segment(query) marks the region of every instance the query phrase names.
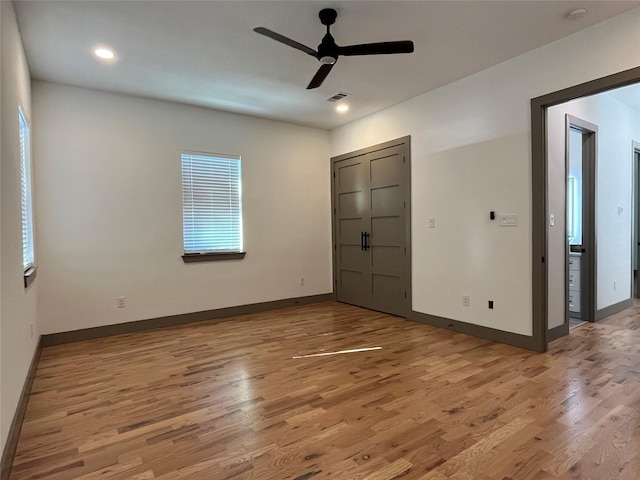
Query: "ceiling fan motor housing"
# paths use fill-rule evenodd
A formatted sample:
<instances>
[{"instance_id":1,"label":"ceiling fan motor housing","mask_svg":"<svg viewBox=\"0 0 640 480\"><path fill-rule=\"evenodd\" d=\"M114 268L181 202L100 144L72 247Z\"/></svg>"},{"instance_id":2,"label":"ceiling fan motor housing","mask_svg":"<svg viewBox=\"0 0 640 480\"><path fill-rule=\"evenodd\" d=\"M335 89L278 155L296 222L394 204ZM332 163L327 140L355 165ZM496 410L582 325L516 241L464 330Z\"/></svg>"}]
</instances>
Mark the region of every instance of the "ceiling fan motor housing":
<instances>
[{"instance_id":1,"label":"ceiling fan motor housing","mask_svg":"<svg viewBox=\"0 0 640 480\"><path fill-rule=\"evenodd\" d=\"M318 58L322 64L335 64L337 60L338 56L338 47L334 39L330 33L327 33L323 38L322 43L318 46L317 50L318 54Z\"/></svg>"}]
</instances>

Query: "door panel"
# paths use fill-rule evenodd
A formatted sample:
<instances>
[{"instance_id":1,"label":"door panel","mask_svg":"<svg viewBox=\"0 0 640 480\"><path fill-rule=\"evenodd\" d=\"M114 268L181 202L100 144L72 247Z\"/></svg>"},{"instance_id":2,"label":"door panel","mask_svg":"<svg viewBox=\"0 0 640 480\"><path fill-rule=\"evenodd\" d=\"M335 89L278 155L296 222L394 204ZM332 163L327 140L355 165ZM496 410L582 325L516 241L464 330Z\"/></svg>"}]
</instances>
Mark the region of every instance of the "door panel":
<instances>
[{"instance_id":1,"label":"door panel","mask_svg":"<svg viewBox=\"0 0 640 480\"><path fill-rule=\"evenodd\" d=\"M372 308L376 310L388 310L391 312L402 310L405 302L404 295L404 285L401 278L397 276L391 276L376 274L372 274Z\"/></svg>"},{"instance_id":2,"label":"door panel","mask_svg":"<svg viewBox=\"0 0 640 480\"><path fill-rule=\"evenodd\" d=\"M371 219L372 244L375 245L398 246L399 247L404 245L403 219L399 216L393 217L376 217Z\"/></svg>"},{"instance_id":3,"label":"door panel","mask_svg":"<svg viewBox=\"0 0 640 480\"><path fill-rule=\"evenodd\" d=\"M389 210L390 211L402 209L403 205L403 193L399 185L393 185L389 186L381 187L371 189L371 204L372 210L381 211Z\"/></svg>"},{"instance_id":4,"label":"door panel","mask_svg":"<svg viewBox=\"0 0 640 480\"><path fill-rule=\"evenodd\" d=\"M367 292L363 289L363 285L366 280L364 273L360 271L354 271L342 269L340 273L340 283L342 292L340 296L351 301L345 302L360 305L366 302L368 297Z\"/></svg>"},{"instance_id":5,"label":"door panel","mask_svg":"<svg viewBox=\"0 0 640 480\"><path fill-rule=\"evenodd\" d=\"M366 257L361 254L361 249L360 244L356 245L350 245L342 244L340 247L340 262L343 269L352 271L363 272L365 269L366 261Z\"/></svg>"},{"instance_id":6,"label":"door panel","mask_svg":"<svg viewBox=\"0 0 640 480\"><path fill-rule=\"evenodd\" d=\"M340 244L356 245L359 247L361 243L362 219L360 218L349 218L345 219L341 219L339 223L339 228Z\"/></svg>"},{"instance_id":7,"label":"door panel","mask_svg":"<svg viewBox=\"0 0 640 480\"><path fill-rule=\"evenodd\" d=\"M365 202L363 201L361 192L355 191L354 192L342 193L339 197L339 208L343 215L348 216L357 216L361 214L365 207Z\"/></svg>"},{"instance_id":8,"label":"door panel","mask_svg":"<svg viewBox=\"0 0 640 480\"><path fill-rule=\"evenodd\" d=\"M375 271L384 271L392 273L397 276L402 275L403 252L401 247L377 246L372 246L371 251L371 255L372 269Z\"/></svg>"},{"instance_id":9,"label":"door panel","mask_svg":"<svg viewBox=\"0 0 640 480\"><path fill-rule=\"evenodd\" d=\"M403 166L402 167L403 159L401 155L384 156L371 160L371 182L374 184L380 182L384 184L401 184L402 180Z\"/></svg>"},{"instance_id":10,"label":"door panel","mask_svg":"<svg viewBox=\"0 0 640 480\"><path fill-rule=\"evenodd\" d=\"M338 173L337 178L341 193L342 192L361 190L363 182L361 175L362 163L352 161L338 167Z\"/></svg>"},{"instance_id":11,"label":"door panel","mask_svg":"<svg viewBox=\"0 0 640 480\"><path fill-rule=\"evenodd\" d=\"M338 300L364 307L404 316L407 310L406 292L408 287L410 264L408 260L409 218L407 206L409 202L408 138L333 159L334 251L336 294Z\"/></svg>"}]
</instances>

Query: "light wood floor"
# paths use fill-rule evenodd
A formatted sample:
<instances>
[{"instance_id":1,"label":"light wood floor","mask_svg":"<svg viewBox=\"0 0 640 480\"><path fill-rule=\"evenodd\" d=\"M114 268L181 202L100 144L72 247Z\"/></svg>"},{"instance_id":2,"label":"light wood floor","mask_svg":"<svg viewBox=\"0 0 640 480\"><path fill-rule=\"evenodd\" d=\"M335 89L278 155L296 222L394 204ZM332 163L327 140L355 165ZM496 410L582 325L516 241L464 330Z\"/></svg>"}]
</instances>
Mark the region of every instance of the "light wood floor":
<instances>
[{"instance_id":1,"label":"light wood floor","mask_svg":"<svg viewBox=\"0 0 640 480\"><path fill-rule=\"evenodd\" d=\"M201 323L43 349L11 475L12 479L96 479L317 480L464 479L468 480L581 479L640 480L640 306L598 324L583 325L553 344L548 354L539 354L336 303L327 303L246 316L216 323ZM312 354L379 346L377 350L299 358Z\"/></svg>"}]
</instances>

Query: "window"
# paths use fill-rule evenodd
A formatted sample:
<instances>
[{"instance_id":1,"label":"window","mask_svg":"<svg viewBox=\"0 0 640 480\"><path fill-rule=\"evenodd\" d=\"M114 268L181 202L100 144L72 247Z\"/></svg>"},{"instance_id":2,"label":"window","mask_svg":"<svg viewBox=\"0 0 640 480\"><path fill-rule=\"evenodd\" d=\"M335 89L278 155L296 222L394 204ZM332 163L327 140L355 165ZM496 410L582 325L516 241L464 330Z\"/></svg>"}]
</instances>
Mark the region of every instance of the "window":
<instances>
[{"instance_id":1,"label":"window","mask_svg":"<svg viewBox=\"0 0 640 480\"><path fill-rule=\"evenodd\" d=\"M21 205L22 227L22 240L23 264L25 275L25 287L34 279L33 274L35 273L34 258L33 224L32 205L32 200L30 156L30 130L26 119L21 109L19 107L18 112L19 136L20 164L21 182Z\"/></svg>"},{"instance_id":2,"label":"window","mask_svg":"<svg viewBox=\"0 0 640 480\"><path fill-rule=\"evenodd\" d=\"M241 158L237 156L189 152L184 152L181 157L182 167L183 216L184 262L238 258L243 258L241 178Z\"/></svg>"}]
</instances>

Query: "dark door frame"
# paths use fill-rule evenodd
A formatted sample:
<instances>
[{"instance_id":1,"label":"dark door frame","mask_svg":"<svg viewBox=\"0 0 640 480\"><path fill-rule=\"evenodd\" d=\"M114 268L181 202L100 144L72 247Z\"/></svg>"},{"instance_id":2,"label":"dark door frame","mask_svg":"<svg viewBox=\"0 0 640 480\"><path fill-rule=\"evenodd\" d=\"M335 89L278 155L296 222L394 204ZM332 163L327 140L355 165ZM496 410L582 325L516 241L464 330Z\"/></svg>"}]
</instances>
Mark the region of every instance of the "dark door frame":
<instances>
[{"instance_id":1,"label":"dark door frame","mask_svg":"<svg viewBox=\"0 0 640 480\"><path fill-rule=\"evenodd\" d=\"M596 318L597 264L598 249L596 243L596 188L598 165L598 126L572 115L566 114L565 139L565 172L569 172L569 131L574 130L580 133L582 140L582 210L582 254L580 258L580 318L585 321L595 322ZM565 237L567 241L565 249L565 299L569 297L569 242L566 234L569 204L565 194ZM559 337L569 334L569 303L565 301L565 322L555 334Z\"/></svg>"},{"instance_id":2,"label":"dark door frame","mask_svg":"<svg viewBox=\"0 0 640 480\"><path fill-rule=\"evenodd\" d=\"M635 263L632 267L631 277L631 282L632 288L631 297L635 299L640 298L640 268L637 267L640 262L640 143L632 140L632 155L634 182L633 185L633 195L634 203L633 220L634 224L632 228L632 249L635 259Z\"/></svg>"},{"instance_id":3,"label":"dark door frame","mask_svg":"<svg viewBox=\"0 0 640 480\"><path fill-rule=\"evenodd\" d=\"M543 352L548 350L548 269L546 261L548 257L547 186L547 154L546 149L547 111L549 107L579 98L605 92L612 89L640 83L640 66L631 69L571 87L531 99L532 173L532 302L533 342L536 350Z\"/></svg>"},{"instance_id":4,"label":"dark door frame","mask_svg":"<svg viewBox=\"0 0 640 480\"><path fill-rule=\"evenodd\" d=\"M412 310L412 296L411 227L411 136L406 136L400 138L375 145L337 156L331 158L331 211L332 241L333 246L332 251L333 283L334 295L337 299L337 290L336 233L335 217L336 213L335 198L335 187L334 183L335 175L335 166L337 162L350 158L369 154L381 150L404 145L405 171L405 242L406 248L405 261L403 266L405 278L405 292L406 290L405 302L404 317L407 318Z\"/></svg>"},{"instance_id":5,"label":"dark door frame","mask_svg":"<svg viewBox=\"0 0 640 480\"><path fill-rule=\"evenodd\" d=\"M566 121L565 146L566 150L565 159L566 166L568 170L569 148L569 133L572 129L578 131L582 137L582 210L582 218L583 254L581 258L581 299L580 304L581 320L595 322L597 307L597 284L595 280L597 276L596 210L597 162L597 144L598 126L572 115L566 114ZM566 299L569 291L568 282L569 269L568 254L570 249L567 241L565 268ZM569 311L568 302L566 302L565 323L566 330L564 334L568 334ZM567 222L565 222L565 230L564 237L567 238ZM568 202L565 198L565 207Z\"/></svg>"}]
</instances>

